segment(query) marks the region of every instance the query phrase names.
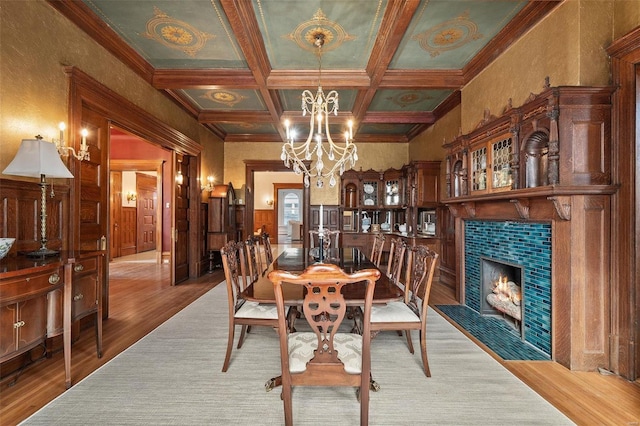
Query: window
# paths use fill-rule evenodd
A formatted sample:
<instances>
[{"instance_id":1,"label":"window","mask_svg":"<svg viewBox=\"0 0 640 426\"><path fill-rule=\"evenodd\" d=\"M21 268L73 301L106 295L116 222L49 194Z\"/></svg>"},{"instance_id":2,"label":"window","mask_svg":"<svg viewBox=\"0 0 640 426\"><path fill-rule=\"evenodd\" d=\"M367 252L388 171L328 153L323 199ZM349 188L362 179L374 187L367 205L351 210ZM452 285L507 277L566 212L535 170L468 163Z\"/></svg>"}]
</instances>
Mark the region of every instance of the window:
<instances>
[{"instance_id":1,"label":"window","mask_svg":"<svg viewBox=\"0 0 640 426\"><path fill-rule=\"evenodd\" d=\"M301 205L300 196L296 193L287 191L284 197L284 202L282 208L283 209L282 216L283 220L283 224L287 224L291 221L301 221Z\"/></svg>"}]
</instances>

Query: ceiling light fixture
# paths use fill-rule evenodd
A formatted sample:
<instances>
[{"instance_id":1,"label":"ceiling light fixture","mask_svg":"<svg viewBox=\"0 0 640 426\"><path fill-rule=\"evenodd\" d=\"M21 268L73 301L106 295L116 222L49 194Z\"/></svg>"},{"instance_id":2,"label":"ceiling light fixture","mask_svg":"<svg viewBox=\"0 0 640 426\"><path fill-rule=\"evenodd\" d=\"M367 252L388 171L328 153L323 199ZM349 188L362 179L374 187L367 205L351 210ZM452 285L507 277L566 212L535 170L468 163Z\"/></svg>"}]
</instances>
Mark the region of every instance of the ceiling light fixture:
<instances>
[{"instance_id":1,"label":"ceiling light fixture","mask_svg":"<svg viewBox=\"0 0 640 426\"><path fill-rule=\"evenodd\" d=\"M311 177L317 178L316 184L320 189L324 184L324 179L329 178L329 187L333 187L337 184L336 171L341 176L348 166L352 168L358 159L357 148L353 141L353 122L349 119L344 135L345 145L338 145L332 139L329 128L329 115L332 113L337 116L339 108L338 99L338 92L334 90L325 95L320 82L322 69L322 47L325 41L324 33L319 32L314 35L314 45L317 49L319 61L319 75L317 92L314 96L310 90L304 90L302 94L302 112L304 117L310 112L310 130L306 141L296 144L294 131L290 127L289 119L285 121L287 143L283 144L281 158L287 167L293 166L293 171L297 174L304 174L304 181L305 187L309 187ZM304 161L310 161L315 153L317 157L316 162L308 167ZM325 155L330 163L325 167ZM325 138L328 144L322 144Z\"/></svg>"}]
</instances>

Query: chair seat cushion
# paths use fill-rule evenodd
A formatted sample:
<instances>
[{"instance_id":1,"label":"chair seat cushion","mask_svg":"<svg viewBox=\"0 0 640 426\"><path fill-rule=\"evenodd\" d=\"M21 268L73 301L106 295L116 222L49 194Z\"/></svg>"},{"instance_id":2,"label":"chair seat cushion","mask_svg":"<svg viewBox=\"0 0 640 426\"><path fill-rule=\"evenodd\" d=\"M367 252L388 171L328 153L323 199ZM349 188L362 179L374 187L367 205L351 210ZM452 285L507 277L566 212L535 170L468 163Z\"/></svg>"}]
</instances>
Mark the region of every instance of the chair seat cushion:
<instances>
[{"instance_id":1,"label":"chair seat cushion","mask_svg":"<svg viewBox=\"0 0 640 426\"><path fill-rule=\"evenodd\" d=\"M313 358L315 349L317 349L318 339L315 333L311 332L295 332L288 335L289 369L291 373L300 373L305 371L308 362ZM350 333L337 333L334 337L334 347L338 353L338 357L343 364L346 372L350 374L360 374L362 367L362 336Z\"/></svg>"},{"instance_id":2,"label":"chair seat cushion","mask_svg":"<svg viewBox=\"0 0 640 426\"><path fill-rule=\"evenodd\" d=\"M245 301L235 314L234 316L237 318L245 318L268 319L272 319L277 320L278 317L276 305L274 304L263 304L255 302L249 301Z\"/></svg>"},{"instance_id":3,"label":"chair seat cushion","mask_svg":"<svg viewBox=\"0 0 640 426\"><path fill-rule=\"evenodd\" d=\"M406 322L420 322L420 318L403 302L390 302L385 305L378 305L374 304L371 309L371 323Z\"/></svg>"}]
</instances>

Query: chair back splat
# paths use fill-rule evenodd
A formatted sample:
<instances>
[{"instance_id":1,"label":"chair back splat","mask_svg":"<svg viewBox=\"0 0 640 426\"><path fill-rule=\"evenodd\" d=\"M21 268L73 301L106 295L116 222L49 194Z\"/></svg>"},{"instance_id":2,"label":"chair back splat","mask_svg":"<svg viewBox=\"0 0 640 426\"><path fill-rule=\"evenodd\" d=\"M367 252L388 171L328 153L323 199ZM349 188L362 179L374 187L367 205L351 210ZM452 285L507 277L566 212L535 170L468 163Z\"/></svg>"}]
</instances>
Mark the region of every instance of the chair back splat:
<instances>
[{"instance_id":1,"label":"chair back splat","mask_svg":"<svg viewBox=\"0 0 640 426\"><path fill-rule=\"evenodd\" d=\"M379 268L381 260L385 241L386 238L384 234L378 233L375 237L372 248L370 260Z\"/></svg>"},{"instance_id":2,"label":"chair back splat","mask_svg":"<svg viewBox=\"0 0 640 426\"><path fill-rule=\"evenodd\" d=\"M370 316L375 284L381 273L375 269L365 269L349 275L334 264L315 264L310 266L300 275L278 270L269 273L269 279L273 282L278 314L278 330L280 338L280 349L282 369L282 398L284 402L285 426L293 425L292 404L292 386L356 386L361 406L361 425L368 425L370 369ZM362 285L366 286L363 316L363 335L338 331L346 312L346 303L341 289L347 285ZM306 288L303 305L304 316L312 330L311 332L290 332L287 326L282 284L289 285L300 285Z\"/></svg>"},{"instance_id":3,"label":"chair back splat","mask_svg":"<svg viewBox=\"0 0 640 426\"><path fill-rule=\"evenodd\" d=\"M330 248L340 248L340 230L332 230L324 229L323 236L323 241L324 249L326 250ZM319 247L319 230L310 230L310 248Z\"/></svg>"},{"instance_id":4,"label":"chair back splat","mask_svg":"<svg viewBox=\"0 0 640 426\"><path fill-rule=\"evenodd\" d=\"M400 283L401 272L404 265L405 258L405 254L407 246L404 240L400 238L392 238L391 240L389 257L387 267L387 276L393 280L396 284Z\"/></svg>"},{"instance_id":5,"label":"chair back splat","mask_svg":"<svg viewBox=\"0 0 640 426\"><path fill-rule=\"evenodd\" d=\"M266 260L265 271L273 262L273 253L271 245L269 233L264 232L261 234L263 246L265 254L265 262Z\"/></svg>"}]
</instances>

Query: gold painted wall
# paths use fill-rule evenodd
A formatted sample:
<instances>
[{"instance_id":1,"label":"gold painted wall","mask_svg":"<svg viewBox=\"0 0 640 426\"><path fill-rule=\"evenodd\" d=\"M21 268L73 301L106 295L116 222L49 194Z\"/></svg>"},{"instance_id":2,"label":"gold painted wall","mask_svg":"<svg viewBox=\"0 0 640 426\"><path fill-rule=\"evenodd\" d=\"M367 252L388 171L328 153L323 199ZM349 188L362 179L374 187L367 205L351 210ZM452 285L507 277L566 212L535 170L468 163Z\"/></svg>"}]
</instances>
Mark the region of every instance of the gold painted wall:
<instances>
[{"instance_id":1,"label":"gold painted wall","mask_svg":"<svg viewBox=\"0 0 640 426\"><path fill-rule=\"evenodd\" d=\"M425 131L412 140L409 146L409 161L431 161L440 160L444 158L446 152L442 146L444 143L449 142L459 135L460 127L460 121L461 107L457 106Z\"/></svg>"},{"instance_id":2,"label":"gold painted wall","mask_svg":"<svg viewBox=\"0 0 640 426\"><path fill-rule=\"evenodd\" d=\"M463 133L468 133L474 129L483 117L485 107L494 115L500 116L511 97L514 107L522 105L531 93L537 94L542 91L545 77L549 76L551 86L576 85L609 85L609 63L605 49L611 43L614 25L613 18L613 0L603 0L593 1L573 0L564 2L513 45L462 89L462 107L461 120Z\"/></svg>"},{"instance_id":3,"label":"gold painted wall","mask_svg":"<svg viewBox=\"0 0 640 426\"><path fill-rule=\"evenodd\" d=\"M246 142L225 143L225 159L224 170L225 182L231 182L238 191L238 197L244 198L245 180L245 160L280 160L282 148L282 143ZM393 167L399 168L408 162L408 144L404 143L397 144L371 143L360 143L356 140L358 151L359 159L355 166L356 169L369 170L367 169L382 170ZM312 179L310 196L312 204L324 204L331 205L340 203L339 183L335 188L329 188L327 181L322 189L315 188L315 183Z\"/></svg>"},{"instance_id":4,"label":"gold painted wall","mask_svg":"<svg viewBox=\"0 0 640 426\"><path fill-rule=\"evenodd\" d=\"M613 41L623 36L639 25L640 25L640 0L618 0L614 2L614 15L615 23L613 37Z\"/></svg>"},{"instance_id":5,"label":"gold painted wall","mask_svg":"<svg viewBox=\"0 0 640 426\"><path fill-rule=\"evenodd\" d=\"M0 90L2 96L0 114L0 170L4 169L12 159L22 139L40 134L47 139L58 135L57 124L61 121L68 122L68 92L67 81L63 69L66 65L76 66L106 86L157 117L193 140L204 145L215 154L206 154L212 158L223 158L223 145L218 139L184 111L138 76L42 0L16 1L2 1L0 12ZM213 159L211 168L222 176L222 163Z\"/></svg>"}]
</instances>

